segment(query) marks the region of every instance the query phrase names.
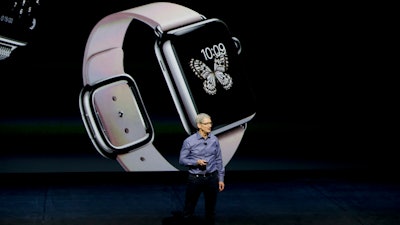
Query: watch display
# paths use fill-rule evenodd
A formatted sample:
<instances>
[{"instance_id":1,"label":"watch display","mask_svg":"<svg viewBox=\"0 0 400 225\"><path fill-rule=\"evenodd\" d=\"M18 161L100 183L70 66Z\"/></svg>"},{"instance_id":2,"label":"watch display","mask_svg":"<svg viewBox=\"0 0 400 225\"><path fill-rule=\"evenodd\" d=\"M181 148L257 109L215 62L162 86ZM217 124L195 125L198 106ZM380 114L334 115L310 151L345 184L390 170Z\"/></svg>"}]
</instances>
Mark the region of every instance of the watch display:
<instances>
[{"instance_id":1,"label":"watch display","mask_svg":"<svg viewBox=\"0 0 400 225\"><path fill-rule=\"evenodd\" d=\"M182 104L184 115L187 125L187 133L195 132L197 128L194 119L196 114L200 112L206 112L210 114L215 122L212 129L217 133L245 123L251 119L255 113L255 102L253 94L246 77L245 71L241 68L241 64L239 56L240 50L240 44L238 40L232 37L225 23L217 19L210 19L195 24L170 31L163 35L156 50L162 56L170 71L165 71L166 78L171 80L176 84L169 89L174 89L181 100L176 100L176 105Z\"/></svg>"}]
</instances>

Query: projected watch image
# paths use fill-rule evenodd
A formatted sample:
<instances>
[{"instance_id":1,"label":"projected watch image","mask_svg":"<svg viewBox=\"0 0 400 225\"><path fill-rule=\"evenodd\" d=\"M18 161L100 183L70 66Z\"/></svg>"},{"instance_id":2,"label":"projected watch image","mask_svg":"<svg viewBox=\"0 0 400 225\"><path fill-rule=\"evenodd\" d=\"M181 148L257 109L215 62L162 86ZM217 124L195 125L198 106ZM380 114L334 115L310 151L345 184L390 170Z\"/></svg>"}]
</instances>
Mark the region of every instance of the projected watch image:
<instances>
[{"instance_id":1,"label":"projected watch image","mask_svg":"<svg viewBox=\"0 0 400 225\"><path fill-rule=\"evenodd\" d=\"M215 18L209 19L190 8L170 2L154 2L111 14L101 19L92 30L85 47L82 72L84 86L80 94L79 106L86 130L98 152L107 158L116 159L126 171L175 171L180 169L166 155L162 145L155 145L155 138L164 139L161 132L157 133L153 126L156 119L147 113L147 108L160 103L156 101L142 100L138 90L153 89L158 84L151 81L147 83L135 82L142 76L160 76L161 82L165 81L168 88L157 94L172 98L175 116L179 119L186 133L190 134L196 131L195 116L201 112L209 113L215 122L212 132L219 138L224 166L228 164L240 144L248 123L255 115L255 100L245 74L242 69L239 55L241 50L239 40L232 36L224 21ZM144 53L132 48L123 49L124 43L132 40L124 37L133 20L147 25L154 30L155 38L154 49L145 50L146 54L153 51L160 66L159 72L155 74L144 71L138 74L129 74L125 73L124 57L127 52L140 55ZM129 61L130 66L140 67L136 61ZM144 34L139 31L135 35Z\"/></svg>"}]
</instances>

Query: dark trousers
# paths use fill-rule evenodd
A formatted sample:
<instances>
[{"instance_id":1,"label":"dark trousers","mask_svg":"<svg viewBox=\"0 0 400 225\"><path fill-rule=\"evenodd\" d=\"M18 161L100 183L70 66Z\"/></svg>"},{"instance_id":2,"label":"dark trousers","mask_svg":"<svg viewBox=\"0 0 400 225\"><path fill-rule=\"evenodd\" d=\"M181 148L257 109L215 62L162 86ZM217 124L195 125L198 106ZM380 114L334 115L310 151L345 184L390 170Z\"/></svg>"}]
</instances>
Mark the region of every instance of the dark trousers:
<instances>
[{"instance_id":1,"label":"dark trousers","mask_svg":"<svg viewBox=\"0 0 400 225\"><path fill-rule=\"evenodd\" d=\"M185 218L189 218L193 217L197 203L202 192L204 196L205 210L205 219L208 224L214 224L215 222L216 207L217 199L217 195L219 191L218 178L218 173L214 172L206 176L202 175L197 175L189 174L187 181L184 210L183 211L183 215Z\"/></svg>"}]
</instances>

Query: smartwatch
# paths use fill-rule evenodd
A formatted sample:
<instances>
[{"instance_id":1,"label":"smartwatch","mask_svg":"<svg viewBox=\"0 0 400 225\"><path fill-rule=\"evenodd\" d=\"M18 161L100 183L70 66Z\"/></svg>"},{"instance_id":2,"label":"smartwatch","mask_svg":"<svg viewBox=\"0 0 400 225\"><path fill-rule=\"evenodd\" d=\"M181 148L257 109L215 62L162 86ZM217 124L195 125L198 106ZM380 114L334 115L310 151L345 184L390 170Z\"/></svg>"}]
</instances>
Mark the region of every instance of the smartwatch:
<instances>
[{"instance_id":1,"label":"smartwatch","mask_svg":"<svg viewBox=\"0 0 400 225\"><path fill-rule=\"evenodd\" d=\"M38 13L38 9L40 5L38 0L21 0L15 1L7 0L4 2L2 1L0 9L0 60L3 60L9 57L14 50L18 47L27 45L30 40L33 31L36 27L37 19L36 21L36 16Z\"/></svg>"},{"instance_id":2,"label":"smartwatch","mask_svg":"<svg viewBox=\"0 0 400 225\"><path fill-rule=\"evenodd\" d=\"M130 75L125 72L123 44L127 30L133 20L142 22L154 30L155 36L154 52L160 67L160 76L163 76L183 127L188 135L197 131L195 116L202 111L213 117L213 132L220 141L224 166L228 164L235 153L243 137L247 124L255 115L255 99L240 62L241 45L238 39L232 36L228 28L224 22L216 18L208 19L194 10L178 4L166 2L155 2L108 15L99 21L92 30L86 44L83 62L83 80L84 86L80 93L79 104L82 118L88 134L97 151L106 158L116 159L126 171L176 171L180 169L170 163L153 144L155 136L151 117L146 110L146 105L158 103L143 102L139 89L134 76L145 76L146 74Z\"/></svg>"}]
</instances>

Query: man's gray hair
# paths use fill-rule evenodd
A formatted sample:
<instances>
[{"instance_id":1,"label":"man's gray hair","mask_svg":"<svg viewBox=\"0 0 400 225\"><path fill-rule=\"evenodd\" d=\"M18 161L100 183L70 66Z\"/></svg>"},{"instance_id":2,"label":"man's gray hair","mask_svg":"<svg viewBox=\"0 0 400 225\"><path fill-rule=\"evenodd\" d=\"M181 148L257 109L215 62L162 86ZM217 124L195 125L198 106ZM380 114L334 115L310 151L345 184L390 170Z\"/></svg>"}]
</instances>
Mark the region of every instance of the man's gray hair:
<instances>
[{"instance_id":1,"label":"man's gray hair","mask_svg":"<svg viewBox=\"0 0 400 225\"><path fill-rule=\"evenodd\" d=\"M197 114L195 119L196 123L202 123L202 121L206 118L210 118L211 120L211 118L208 114L204 113L201 113Z\"/></svg>"}]
</instances>

